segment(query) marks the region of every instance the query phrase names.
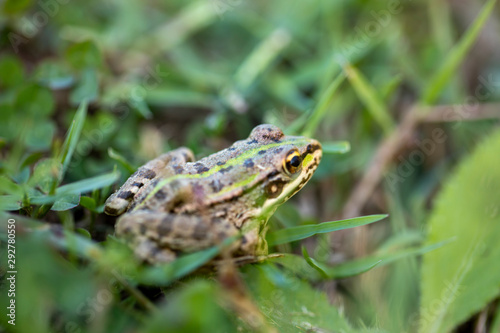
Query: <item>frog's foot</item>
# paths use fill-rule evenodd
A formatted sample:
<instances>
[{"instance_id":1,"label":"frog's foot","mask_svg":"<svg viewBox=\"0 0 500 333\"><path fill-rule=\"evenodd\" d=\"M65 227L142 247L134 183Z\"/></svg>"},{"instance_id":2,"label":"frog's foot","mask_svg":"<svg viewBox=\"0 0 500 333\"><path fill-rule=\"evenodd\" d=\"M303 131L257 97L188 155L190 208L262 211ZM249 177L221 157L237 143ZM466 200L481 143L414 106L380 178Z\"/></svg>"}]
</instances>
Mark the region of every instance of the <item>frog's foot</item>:
<instances>
[{"instance_id":1,"label":"frog's foot","mask_svg":"<svg viewBox=\"0 0 500 333\"><path fill-rule=\"evenodd\" d=\"M143 192L153 183L156 178L169 176L175 174L175 170L174 166L178 168L186 163L194 160L193 153L188 149L183 147L162 155L155 159L150 161L141 167L132 175L128 179L121 187L118 191L113 194L107 199L104 210L106 214L114 216L120 215L129 209L131 205L140 195Z\"/></svg>"},{"instance_id":2,"label":"frog's foot","mask_svg":"<svg viewBox=\"0 0 500 333\"><path fill-rule=\"evenodd\" d=\"M176 252L181 252L185 253L199 251L220 244L227 238L238 234L239 230L230 222L220 219L210 219L205 216L199 216L183 214L172 214L147 210L133 211L120 217L115 227L117 236L127 239L138 255L141 259L145 259L151 262L166 262L163 260L157 260L156 257L171 257ZM234 244L235 250L240 244Z\"/></svg>"}]
</instances>

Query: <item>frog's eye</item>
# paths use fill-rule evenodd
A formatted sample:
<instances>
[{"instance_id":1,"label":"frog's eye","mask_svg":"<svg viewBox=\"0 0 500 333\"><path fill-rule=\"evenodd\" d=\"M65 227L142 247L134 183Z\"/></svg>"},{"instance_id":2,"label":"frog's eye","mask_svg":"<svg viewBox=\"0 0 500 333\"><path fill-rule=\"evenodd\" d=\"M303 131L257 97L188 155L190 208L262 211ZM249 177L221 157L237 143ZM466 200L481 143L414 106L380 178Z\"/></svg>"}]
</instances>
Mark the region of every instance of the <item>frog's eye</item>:
<instances>
[{"instance_id":1,"label":"frog's eye","mask_svg":"<svg viewBox=\"0 0 500 333\"><path fill-rule=\"evenodd\" d=\"M283 163L284 163L283 167L284 167L285 172L289 174L294 174L299 171L301 167L302 161L300 154L298 150L291 150L287 155Z\"/></svg>"}]
</instances>

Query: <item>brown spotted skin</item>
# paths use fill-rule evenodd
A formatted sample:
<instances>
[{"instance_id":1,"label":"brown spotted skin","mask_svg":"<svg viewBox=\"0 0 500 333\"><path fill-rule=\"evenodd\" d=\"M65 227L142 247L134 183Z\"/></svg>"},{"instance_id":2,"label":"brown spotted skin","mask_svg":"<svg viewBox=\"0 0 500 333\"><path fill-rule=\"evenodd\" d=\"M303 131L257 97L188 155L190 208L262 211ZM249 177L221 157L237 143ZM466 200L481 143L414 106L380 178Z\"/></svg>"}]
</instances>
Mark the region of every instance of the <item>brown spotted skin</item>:
<instances>
[{"instance_id":1,"label":"brown spotted skin","mask_svg":"<svg viewBox=\"0 0 500 333\"><path fill-rule=\"evenodd\" d=\"M312 176L321 158L321 146L316 140L300 137L285 136L280 129L272 125L260 125L253 129L248 139L235 142L232 146L195 162L187 148L180 148L147 163L131 176L123 186L106 201L105 212L111 215L120 215L116 225L116 235L127 240L139 258L152 263L170 262L179 254L201 250L221 243L224 239L241 233L243 237L233 245L233 255L260 255L268 253L265 238L267 220L277 207L299 190ZM286 161L295 155L300 160L302 167L292 173Z\"/></svg>"},{"instance_id":2,"label":"brown spotted skin","mask_svg":"<svg viewBox=\"0 0 500 333\"><path fill-rule=\"evenodd\" d=\"M180 148L164 154L140 167L125 183L120 189L109 197L105 204L105 213L114 216L120 215L129 209L132 203L137 200L145 190L147 191L148 187L155 178L164 177L175 174L175 171L172 170L172 165L182 166L186 163L194 160L193 152L186 148Z\"/></svg>"},{"instance_id":3,"label":"brown spotted skin","mask_svg":"<svg viewBox=\"0 0 500 333\"><path fill-rule=\"evenodd\" d=\"M185 214L166 214L162 212L156 212L145 210L139 210L123 216L120 220L116 227L117 234L128 240L138 257L151 262L164 262L163 258L169 253L168 258L173 259L176 253L198 251L220 243L229 237L237 235L239 231L235 226L222 219L212 218L201 216ZM162 250L169 250L166 252Z\"/></svg>"}]
</instances>

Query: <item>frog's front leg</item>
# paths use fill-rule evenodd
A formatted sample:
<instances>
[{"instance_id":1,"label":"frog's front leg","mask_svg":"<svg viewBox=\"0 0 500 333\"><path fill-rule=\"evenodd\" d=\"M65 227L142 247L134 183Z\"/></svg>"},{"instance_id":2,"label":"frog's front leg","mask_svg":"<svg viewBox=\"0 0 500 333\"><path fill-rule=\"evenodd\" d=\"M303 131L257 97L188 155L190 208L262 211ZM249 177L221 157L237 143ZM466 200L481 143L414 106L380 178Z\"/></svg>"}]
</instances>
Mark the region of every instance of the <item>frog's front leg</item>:
<instances>
[{"instance_id":1,"label":"frog's front leg","mask_svg":"<svg viewBox=\"0 0 500 333\"><path fill-rule=\"evenodd\" d=\"M179 252L186 253L202 250L219 244L227 238L238 234L240 230L231 223L223 219L197 215L165 213L148 210L137 210L126 214L120 217L115 227L117 236L124 238L129 242L137 257L151 263L163 263L173 261ZM240 244L234 244L235 250Z\"/></svg>"},{"instance_id":2,"label":"frog's front leg","mask_svg":"<svg viewBox=\"0 0 500 333\"><path fill-rule=\"evenodd\" d=\"M129 209L133 201L140 196L140 194L148 188L155 178L167 177L175 174L176 169L181 168L185 163L194 161L193 153L188 149L183 147L164 154L148 162L142 166L132 175L128 179L120 188L120 189L109 197L106 202L104 210L106 214L114 216L120 215Z\"/></svg>"}]
</instances>

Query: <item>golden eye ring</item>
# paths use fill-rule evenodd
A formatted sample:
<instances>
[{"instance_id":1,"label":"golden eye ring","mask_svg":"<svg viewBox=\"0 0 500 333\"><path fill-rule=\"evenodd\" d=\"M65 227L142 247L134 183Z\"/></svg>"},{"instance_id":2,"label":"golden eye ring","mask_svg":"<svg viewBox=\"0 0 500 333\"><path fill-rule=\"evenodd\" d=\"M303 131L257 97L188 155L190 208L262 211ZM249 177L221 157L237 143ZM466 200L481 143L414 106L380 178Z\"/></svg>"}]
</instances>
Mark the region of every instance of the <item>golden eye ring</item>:
<instances>
[{"instance_id":1,"label":"golden eye ring","mask_svg":"<svg viewBox=\"0 0 500 333\"><path fill-rule=\"evenodd\" d=\"M298 150L291 150L287 155L283 162L283 168L286 173L291 175L296 173L301 170L302 161L301 156Z\"/></svg>"}]
</instances>

